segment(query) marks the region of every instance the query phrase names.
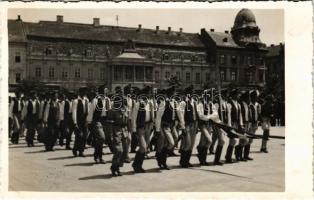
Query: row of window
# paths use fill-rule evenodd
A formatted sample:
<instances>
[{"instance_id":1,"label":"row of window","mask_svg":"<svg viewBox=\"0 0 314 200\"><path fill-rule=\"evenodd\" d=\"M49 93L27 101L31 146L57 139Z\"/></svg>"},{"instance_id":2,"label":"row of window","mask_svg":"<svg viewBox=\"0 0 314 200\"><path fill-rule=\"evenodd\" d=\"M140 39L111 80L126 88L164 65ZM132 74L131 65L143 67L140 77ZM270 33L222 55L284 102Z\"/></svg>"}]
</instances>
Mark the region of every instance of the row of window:
<instances>
[{"instance_id":1,"label":"row of window","mask_svg":"<svg viewBox=\"0 0 314 200\"><path fill-rule=\"evenodd\" d=\"M115 82L116 81L123 81L123 79L126 81L153 81L153 69L152 67L136 66L114 66L113 77Z\"/></svg>"},{"instance_id":2,"label":"row of window","mask_svg":"<svg viewBox=\"0 0 314 200\"><path fill-rule=\"evenodd\" d=\"M57 78L56 73L56 69L53 67L49 67L48 72L48 77L51 78ZM61 78L65 79L68 78L69 78L69 73L67 69L65 68L64 67L61 71ZM36 67L35 70L35 77L40 78L43 76L42 72L42 68L38 67ZM91 68L89 68L87 72L87 78L89 79L93 79L94 77L94 70ZM76 68L74 71L74 78L81 78L81 70L80 68ZM100 73L100 79L104 79L105 77L105 70L102 69Z\"/></svg>"},{"instance_id":3,"label":"row of window","mask_svg":"<svg viewBox=\"0 0 314 200\"><path fill-rule=\"evenodd\" d=\"M251 56L239 56L234 55L230 56L230 62L232 65L236 65L238 62L239 59L239 63L242 64L253 65L253 57ZM219 64L224 65L227 63L228 63L228 56L224 55L220 55L219 58ZM256 57L255 64L258 65L264 65L264 59L262 57L258 57L257 59Z\"/></svg>"},{"instance_id":4,"label":"row of window","mask_svg":"<svg viewBox=\"0 0 314 200\"><path fill-rule=\"evenodd\" d=\"M166 71L165 74L165 79L166 79L170 78L174 76L179 80L181 80L181 72L176 71L174 75L173 75L169 72L171 71ZM194 80L196 84L200 84L202 80L201 79L201 74L200 72L196 72L195 75L195 80ZM185 75L185 82L189 82L188 83L192 81L191 76L191 72L186 72ZM158 82L160 81L160 73L159 71L155 71L155 81ZM207 72L205 74L205 82L209 81L210 79L210 74L211 73Z\"/></svg>"}]
</instances>

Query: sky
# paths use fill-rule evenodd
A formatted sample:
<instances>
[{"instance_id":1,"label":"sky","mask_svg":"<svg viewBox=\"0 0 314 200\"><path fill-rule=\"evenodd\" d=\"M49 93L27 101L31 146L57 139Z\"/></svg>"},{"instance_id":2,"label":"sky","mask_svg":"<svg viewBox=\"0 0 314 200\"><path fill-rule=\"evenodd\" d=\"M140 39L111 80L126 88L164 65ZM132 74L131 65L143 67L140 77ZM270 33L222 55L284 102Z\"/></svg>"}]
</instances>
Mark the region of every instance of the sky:
<instances>
[{"instance_id":1,"label":"sky","mask_svg":"<svg viewBox=\"0 0 314 200\"><path fill-rule=\"evenodd\" d=\"M73 22L91 24L94 17L100 18L100 25L117 25L116 15L118 15L118 26L134 27L138 27L138 24L142 24L142 28L148 28L155 29L156 26L159 26L161 30L166 30L170 27L175 31L179 31L179 28L183 28L183 32L199 33L201 28L212 29L219 32L223 32L226 30L230 30L233 25L236 14L238 13L240 9L159 9L87 9L35 9L27 8L23 9L8 9L8 19L16 19L19 14L23 21L32 22L37 22L41 20L54 21L56 20L56 15L63 15L64 22ZM256 22L260 29L260 40L268 45L273 44L279 44L280 42L284 42L284 10L280 9L251 9L256 18Z\"/></svg>"}]
</instances>

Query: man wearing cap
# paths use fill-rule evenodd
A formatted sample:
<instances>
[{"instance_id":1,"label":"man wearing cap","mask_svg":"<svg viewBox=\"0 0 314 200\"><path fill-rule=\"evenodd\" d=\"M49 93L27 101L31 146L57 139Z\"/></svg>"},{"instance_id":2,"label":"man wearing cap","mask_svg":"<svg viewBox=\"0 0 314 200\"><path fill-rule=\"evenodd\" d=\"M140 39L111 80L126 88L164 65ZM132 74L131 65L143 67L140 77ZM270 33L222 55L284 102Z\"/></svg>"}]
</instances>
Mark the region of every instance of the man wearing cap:
<instances>
[{"instance_id":1,"label":"man wearing cap","mask_svg":"<svg viewBox=\"0 0 314 200\"><path fill-rule=\"evenodd\" d=\"M43 118L44 123L47 128L47 131L46 136L44 142L46 151L53 151L53 148L56 142L58 135L59 114L59 105L57 101L57 97L58 97L56 93L52 92L50 95L50 97L45 107L44 116L44 120Z\"/></svg>"},{"instance_id":2,"label":"man wearing cap","mask_svg":"<svg viewBox=\"0 0 314 200\"><path fill-rule=\"evenodd\" d=\"M138 98L133 107L132 114L132 124L133 132L136 132L137 134L138 139L139 143L139 148L137 152L136 153L132 166L136 174L137 173L142 173L146 171L142 168L142 166L143 162L147 148L147 146L145 138L145 124L147 118L149 118L145 115L150 114L146 112L146 107L145 96L146 90L144 87L139 93L139 94Z\"/></svg>"},{"instance_id":3,"label":"man wearing cap","mask_svg":"<svg viewBox=\"0 0 314 200\"><path fill-rule=\"evenodd\" d=\"M74 127L72 115L72 102L75 94L73 92L69 92L65 97L64 112L64 120L65 130L66 148L68 150L72 150L72 148L70 146L72 134Z\"/></svg>"},{"instance_id":4,"label":"man wearing cap","mask_svg":"<svg viewBox=\"0 0 314 200\"><path fill-rule=\"evenodd\" d=\"M180 162L179 162L181 167L186 168L191 166L191 164L189 163L192 152L192 137L196 138L195 137L195 132L194 132L196 120L197 120L195 111L196 111L193 105L193 99L191 95L193 91L193 86L189 86L191 87L186 88L184 92L186 94L185 99L185 100L180 103L181 105L181 110L184 120L184 125L185 129L183 131L181 144L180 149Z\"/></svg>"},{"instance_id":5,"label":"man wearing cap","mask_svg":"<svg viewBox=\"0 0 314 200\"><path fill-rule=\"evenodd\" d=\"M249 91L243 91L240 98L241 114L242 121L243 125L243 129L246 133L247 132L249 131L250 123L252 115L251 116L251 111L249 108L250 102L250 98ZM248 138L241 138L239 139L239 143L235 148L236 161L247 161L247 159L243 156L243 152L244 148L248 143Z\"/></svg>"},{"instance_id":6,"label":"man wearing cap","mask_svg":"<svg viewBox=\"0 0 314 200\"><path fill-rule=\"evenodd\" d=\"M261 152L268 153L267 146L267 142L270 134L271 120L273 118L274 112L273 96L272 95L268 95L267 97L266 95L265 102L262 104L261 109L261 117L262 121L263 137L261 147Z\"/></svg>"},{"instance_id":7,"label":"man wearing cap","mask_svg":"<svg viewBox=\"0 0 314 200\"><path fill-rule=\"evenodd\" d=\"M181 115L179 111L181 109L176 109L178 106L175 100L171 98L175 91L174 86L163 91L164 96L157 101L160 101L156 115L155 124L155 130L158 135L157 147L156 152L156 159L158 164L161 169L165 169L169 170L167 163L167 158L168 154L172 152L174 147L175 143L173 136L171 132L175 124L176 116ZM184 127L184 123L181 117L179 119L180 127Z\"/></svg>"},{"instance_id":8,"label":"man wearing cap","mask_svg":"<svg viewBox=\"0 0 314 200\"><path fill-rule=\"evenodd\" d=\"M26 135L26 140L28 147L34 146L33 140L34 140L38 118L39 103L36 99L36 95L37 94L33 93L29 96L31 97L26 101L26 104L23 109L23 119L25 119L26 126L27 130Z\"/></svg>"},{"instance_id":9,"label":"man wearing cap","mask_svg":"<svg viewBox=\"0 0 314 200\"><path fill-rule=\"evenodd\" d=\"M226 100L224 99L227 99L227 92L226 90L222 90L220 96L216 96L216 100L215 106L218 111L219 120L219 123L226 125L228 124L228 104ZM223 164L221 161L220 163L220 159L224 144L225 144L226 133L223 129L216 127L218 126L213 126L214 133L215 131L217 135L216 139L218 142L215 152L212 152L215 154L214 161L214 165L223 165ZM212 143L211 148L214 148L214 146ZM213 143L214 141L214 136L213 138Z\"/></svg>"},{"instance_id":10,"label":"man wearing cap","mask_svg":"<svg viewBox=\"0 0 314 200\"><path fill-rule=\"evenodd\" d=\"M197 111L199 122L199 128L201 132L201 136L200 139L198 147L197 145L198 154L199 155L197 155L201 165L208 165L210 164L206 161L207 157L208 148L210 147L212 140L212 125L209 120L213 120L217 118L218 118L218 113L216 108L211 100L211 95L209 91L205 90L202 98L199 102L197 106Z\"/></svg>"},{"instance_id":11,"label":"man wearing cap","mask_svg":"<svg viewBox=\"0 0 314 200\"><path fill-rule=\"evenodd\" d=\"M230 98L229 103L230 105L229 110L230 116L229 120L228 125L235 129L243 128L242 127L242 122L241 107L238 101L239 98L238 89L233 89L230 93ZM235 135L229 135L229 143L226 154L225 159L226 157L226 163L233 163L232 158L234 147L237 143L237 140Z\"/></svg>"},{"instance_id":12,"label":"man wearing cap","mask_svg":"<svg viewBox=\"0 0 314 200\"><path fill-rule=\"evenodd\" d=\"M259 103L257 101L258 96L258 92L255 90L253 90L250 94L250 100L249 109L251 114L249 130L250 133L255 134L257 129L258 129L258 125L260 118L261 111L261 107ZM249 140L247 144L245 145L244 150L244 159L249 160L253 160L253 158L249 157L251 144L252 144L253 140L252 138L249 138Z\"/></svg>"},{"instance_id":13,"label":"man wearing cap","mask_svg":"<svg viewBox=\"0 0 314 200\"><path fill-rule=\"evenodd\" d=\"M111 172L113 176L121 176L120 169L120 167L123 167L124 159L124 154L125 156L123 145L123 138L125 137L125 133L128 132L127 129L127 121L128 119L126 105L127 107L126 101L124 101L124 98L120 92L113 97L113 100L112 109L109 110L108 115L108 123L110 123L112 128L112 135L111 133L112 139L112 151L113 155L112 160Z\"/></svg>"},{"instance_id":14,"label":"man wearing cap","mask_svg":"<svg viewBox=\"0 0 314 200\"><path fill-rule=\"evenodd\" d=\"M60 93L58 102L59 110L59 128L60 132L59 137L59 145L62 147L64 144L64 140L66 133L66 128L64 119L65 111L65 98L64 94Z\"/></svg>"},{"instance_id":15,"label":"man wearing cap","mask_svg":"<svg viewBox=\"0 0 314 200\"><path fill-rule=\"evenodd\" d=\"M88 112L88 101L84 96L85 92L83 88L80 88L79 91L78 97L73 101L72 114L73 121L74 125L75 139L74 146L72 150L73 155L76 156L78 152L80 157L85 157L83 153L84 151L85 145L85 141L87 134L87 126L86 119Z\"/></svg>"},{"instance_id":16,"label":"man wearing cap","mask_svg":"<svg viewBox=\"0 0 314 200\"><path fill-rule=\"evenodd\" d=\"M13 144L17 144L19 143L19 139L21 128L21 110L22 110L20 101L20 95L17 91L16 93L16 95L12 100L10 104L10 108L12 115L12 119L13 131L11 137L11 141Z\"/></svg>"}]
</instances>

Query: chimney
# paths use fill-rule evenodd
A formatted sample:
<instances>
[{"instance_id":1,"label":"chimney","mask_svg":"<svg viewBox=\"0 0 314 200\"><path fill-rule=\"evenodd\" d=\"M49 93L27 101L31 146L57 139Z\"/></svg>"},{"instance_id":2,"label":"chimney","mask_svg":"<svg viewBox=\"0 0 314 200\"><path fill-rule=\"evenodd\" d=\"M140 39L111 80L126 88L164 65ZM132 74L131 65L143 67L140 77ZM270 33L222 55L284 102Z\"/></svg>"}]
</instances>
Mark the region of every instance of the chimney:
<instances>
[{"instance_id":1,"label":"chimney","mask_svg":"<svg viewBox=\"0 0 314 200\"><path fill-rule=\"evenodd\" d=\"M138 28L137 31L140 32L142 28L142 25L140 24L138 24Z\"/></svg>"},{"instance_id":2,"label":"chimney","mask_svg":"<svg viewBox=\"0 0 314 200\"><path fill-rule=\"evenodd\" d=\"M168 29L167 33L169 34L171 31L171 27L168 27Z\"/></svg>"},{"instance_id":3,"label":"chimney","mask_svg":"<svg viewBox=\"0 0 314 200\"><path fill-rule=\"evenodd\" d=\"M21 21L21 16L19 15L17 15L17 21Z\"/></svg>"},{"instance_id":4,"label":"chimney","mask_svg":"<svg viewBox=\"0 0 314 200\"><path fill-rule=\"evenodd\" d=\"M181 35L183 31L183 28L179 28L179 35Z\"/></svg>"},{"instance_id":5,"label":"chimney","mask_svg":"<svg viewBox=\"0 0 314 200\"><path fill-rule=\"evenodd\" d=\"M227 30L225 30L225 34L229 34L229 31Z\"/></svg>"},{"instance_id":6,"label":"chimney","mask_svg":"<svg viewBox=\"0 0 314 200\"><path fill-rule=\"evenodd\" d=\"M63 21L63 16L61 15L57 15L57 22L62 23Z\"/></svg>"},{"instance_id":7,"label":"chimney","mask_svg":"<svg viewBox=\"0 0 314 200\"><path fill-rule=\"evenodd\" d=\"M96 27L100 26L100 19L98 18L93 18L93 25Z\"/></svg>"},{"instance_id":8,"label":"chimney","mask_svg":"<svg viewBox=\"0 0 314 200\"><path fill-rule=\"evenodd\" d=\"M274 44L269 45L272 47L274 47Z\"/></svg>"},{"instance_id":9,"label":"chimney","mask_svg":"<svg viewBox=\"0 0 314 200\"><path fill-rule=\"evenodd\" d=\"M159 26L156 26L156 33L160 32L159 31Z\"/></svg>"},{"instance_id":10,"label":"chimney","mask_svg":"<svg viewBox=\"0 0 314 200\"><path fill-rule=\"evenodd\" d=\"M210 29L210 32L215 32L215 29Z\"/></svg>"}]
</instances>

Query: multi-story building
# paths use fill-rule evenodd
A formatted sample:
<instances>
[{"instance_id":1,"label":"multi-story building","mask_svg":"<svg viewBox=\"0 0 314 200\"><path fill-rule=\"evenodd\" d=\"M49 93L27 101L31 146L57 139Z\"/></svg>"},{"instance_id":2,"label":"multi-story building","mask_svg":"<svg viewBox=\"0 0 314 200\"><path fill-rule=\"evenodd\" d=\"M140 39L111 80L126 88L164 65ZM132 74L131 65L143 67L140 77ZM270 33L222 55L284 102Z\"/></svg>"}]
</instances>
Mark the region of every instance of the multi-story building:
<instances>
[{"instance_id":1,"label":"multi-story building","mask_svg":"<svg viewBox=\"0 0 314 200\"><path fill-rule=\"evenodd\" d=\"M268 52L266 55L265 60L267 68L266 82L267 84L266 85L267 89L278 95L279 94L284 96L285 86L285 52L284 47L286 46L282 43L278 44L280 45L273 45L273 44L268 47Z\"/></svg>"},{"instance_id":2,"label":"multi-story building","mask_svg":"<svg viewBox=\"0 0 314 200\"><path fill-rule=\"evenodd\" d=\"M160 30L158 25L155 29L146 29L139 25L135 28L100 25L100 18L94 18L92 24L85 24L64 22L62 16L57 16L56 21L39 21L38 23L24 22L19 15L16 20L8 20L9 44L9 85L19 84L23 80L31 81L46 84L58 84L66 88L75 89L83 86L107 84L110 89L119 86L123 86L130 83L135 86L151 85L157 87L167 87L167 79L174 76L181 81L184 86L192 84L197 88L201 88L205 85L214 87L221 83L224 86L229 84L263 86L265 82L265 55L267 51L266 46L259 39L259 30L253 13L247 9L242 9L237 15L232 30L222 33L212 30L201 29L200 33L185 33L181 27L178 31L173 31L169 26L167 30Z\"/></svg>"}]
</instances>

